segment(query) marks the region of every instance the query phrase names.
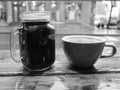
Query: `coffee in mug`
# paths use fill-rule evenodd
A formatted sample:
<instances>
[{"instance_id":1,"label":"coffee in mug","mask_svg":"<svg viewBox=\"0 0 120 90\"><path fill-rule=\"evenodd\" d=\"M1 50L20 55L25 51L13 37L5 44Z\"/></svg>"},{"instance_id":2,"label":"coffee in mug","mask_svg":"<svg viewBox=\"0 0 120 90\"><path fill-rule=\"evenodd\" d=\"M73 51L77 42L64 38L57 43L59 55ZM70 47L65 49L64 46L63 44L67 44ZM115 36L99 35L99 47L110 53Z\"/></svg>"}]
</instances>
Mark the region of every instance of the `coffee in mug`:
<instances>
[{"instance_id":1,"label":"coffee in mug","mask_svg":"<svg viewBox=\"0 0 120 90\"><path fill-rule=\"evenodd\" d=\"M106 45L106 40L103 38L95 36L79 35L71 35L69 36L65 36L62 38L63 48L65 54L67 58L70 62L70 63L76 67L83 68L84 68L84 69L93 67L93 66L99 58L113 57L111 56L115 55L116 51L116 47L112 45ZM110 55L102 55L102 54L104 47L111 47L112 49L112 50Z\"/></svg>"}]
</instances>

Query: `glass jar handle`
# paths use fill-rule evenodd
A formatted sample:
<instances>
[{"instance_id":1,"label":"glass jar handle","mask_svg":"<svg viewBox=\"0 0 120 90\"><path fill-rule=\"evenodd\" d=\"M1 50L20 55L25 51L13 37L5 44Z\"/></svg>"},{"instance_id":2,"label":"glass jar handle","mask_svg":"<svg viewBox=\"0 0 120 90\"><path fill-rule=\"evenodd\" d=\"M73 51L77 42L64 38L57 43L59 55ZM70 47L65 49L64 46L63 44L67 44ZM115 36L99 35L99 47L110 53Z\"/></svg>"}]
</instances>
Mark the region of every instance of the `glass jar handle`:
<instances>
[{"instance_id":1,"label":"glass jar handle","mask_svg":"<svg viewBox=\"0 0 120 90\"><path fill-rule=\"evenodd\" d=\"M11 32L10 35L10 54L12 59L16 62L20 62L21 61L20 58L18 59L15 58L14 53L16 54L16 47L15 49L16 45L16 40L15 39L17 38L14 38L18 35L19 31L17 30L15 30Z\"/></svg>"}]
</instances>

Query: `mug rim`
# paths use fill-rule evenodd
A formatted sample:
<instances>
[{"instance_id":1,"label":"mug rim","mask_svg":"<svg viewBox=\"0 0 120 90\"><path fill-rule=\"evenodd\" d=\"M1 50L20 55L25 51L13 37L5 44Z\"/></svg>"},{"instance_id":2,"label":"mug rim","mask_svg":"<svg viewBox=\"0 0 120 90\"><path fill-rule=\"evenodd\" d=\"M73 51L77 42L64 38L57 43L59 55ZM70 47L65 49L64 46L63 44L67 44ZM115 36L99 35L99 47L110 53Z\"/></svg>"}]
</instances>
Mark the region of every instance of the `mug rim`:
<instances>
[{"instance_id":1,"label":"mug rim","mask_svg":"<svg viewBox=\"0 0 120 90\"><path fill-rule=\"evenodd\" d=\"M70 36L66 36L62 37L62 41L74 43L80 44L78 43L83 44L87 44L98 43L102 43L106 41L106 39L101 37L95 36L83 35L68 35ZM99 39L101 41L93 42L86 42L88 43L84 42L76 42L68 40L67 39L72 37L74 38L77 37L83 37L81 38L85 37L89 38L93 39L91 38L95 39Z\"/></svg>"}]
</instances>

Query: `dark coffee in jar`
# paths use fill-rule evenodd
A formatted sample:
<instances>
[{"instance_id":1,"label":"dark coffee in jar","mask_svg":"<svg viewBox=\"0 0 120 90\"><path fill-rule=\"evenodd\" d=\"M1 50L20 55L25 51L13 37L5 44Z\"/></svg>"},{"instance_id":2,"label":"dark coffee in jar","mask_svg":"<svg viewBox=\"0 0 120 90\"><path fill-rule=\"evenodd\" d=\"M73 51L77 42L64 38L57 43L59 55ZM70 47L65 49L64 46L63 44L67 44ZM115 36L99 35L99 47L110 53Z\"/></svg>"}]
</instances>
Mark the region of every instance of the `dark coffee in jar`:
<instances>
[{"instance_id":1,"label":"dark coffee in jar","mask_svg":"<svg viewBox=\"0 0 120 90\"><path fill-rule=\"evenodd\" d=\"M27 69L36 70L41 70L49 67L54 63L55 59L55 41L54 34L55 36L55 31L53 27L49 25L49 22L23 22L23 26L20 30L19 28L19 38L20 48L20 52L21 60L25 67L29 68Z\"/></svg>"}]
</instances>

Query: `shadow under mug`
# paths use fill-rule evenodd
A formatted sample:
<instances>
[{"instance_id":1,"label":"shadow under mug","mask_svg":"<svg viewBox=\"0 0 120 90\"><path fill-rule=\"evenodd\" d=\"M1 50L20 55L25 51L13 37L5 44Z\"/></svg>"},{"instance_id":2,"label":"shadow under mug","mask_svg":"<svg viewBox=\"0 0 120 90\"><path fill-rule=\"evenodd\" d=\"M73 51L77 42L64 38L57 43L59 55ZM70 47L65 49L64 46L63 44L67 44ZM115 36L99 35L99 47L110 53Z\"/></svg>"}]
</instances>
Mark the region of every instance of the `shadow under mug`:
<instances>
[{"instance_id":1,"label":"shadow under mug","mask_svg":"<svg viewBox=\"0 0 120 90\"><path fill-rule=\"evenodd\" d=\"M114 56L116 53L116 47L112 45L107 45L105 44L106 40L103 38L95 36L79 35L71 35L69 36L65 36L62 38L63 48L65 54L67 58L73 66L83 69L87 69L93 67L93 66L99 58L106 58ZM102 55L104 48L105 47L111 47L112 49L111 54L109 55Z\"/></svg>"}]
</instances>

